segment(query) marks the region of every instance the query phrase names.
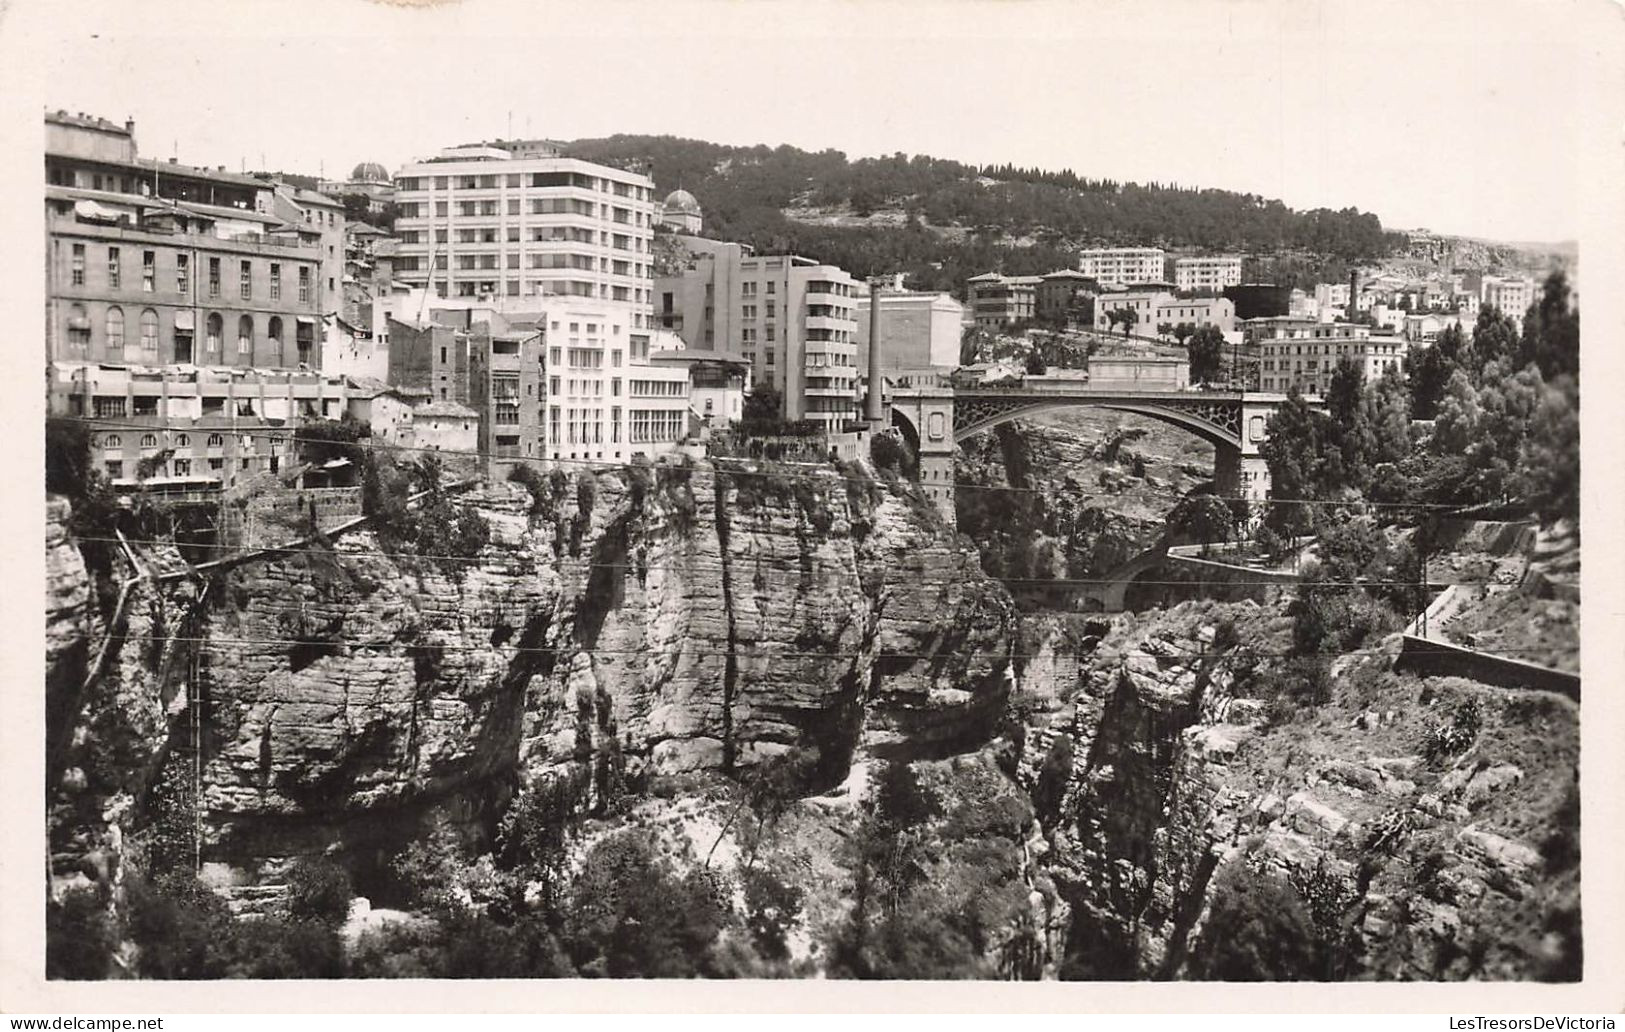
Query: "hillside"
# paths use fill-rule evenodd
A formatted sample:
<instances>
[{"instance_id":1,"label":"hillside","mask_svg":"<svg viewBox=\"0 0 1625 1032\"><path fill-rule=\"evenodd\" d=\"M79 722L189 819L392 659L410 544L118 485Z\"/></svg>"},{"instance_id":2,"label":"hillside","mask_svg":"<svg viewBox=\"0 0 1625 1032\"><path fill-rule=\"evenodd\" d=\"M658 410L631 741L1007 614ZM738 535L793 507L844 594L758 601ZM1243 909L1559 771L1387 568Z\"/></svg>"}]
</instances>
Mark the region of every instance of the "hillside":
<instances>
[{"instance_id":1,"label":"hillside","mask_svg":"<svg viewBox=\"0 0 1625 1032\"><path fill-rule=\"evenodd\" d=\"M1279 201L1230 191L1084 178L1069 170L1056 172L1001 166L979 167L922 155L851 159L836 149L812 153L785 145L738 147L667 136L620 135L566 144L570 156L614 164L641 162L662 192L681 187L699 196L705 212L707 235L748 243L762 251L794 250L837 263L858 276L903 270L914 286L929 289L958 289L966 277L995 267L1013 274L1038 274L1074 264L1071 253L1086 246L1159 245L1168 248L1299 256L1291 276L1313 282L1322 265L1374 261L1408 246L1405 235L1385 232L1377 216L1354 209L1295 211Z\"/></svg>"}]
</instances>

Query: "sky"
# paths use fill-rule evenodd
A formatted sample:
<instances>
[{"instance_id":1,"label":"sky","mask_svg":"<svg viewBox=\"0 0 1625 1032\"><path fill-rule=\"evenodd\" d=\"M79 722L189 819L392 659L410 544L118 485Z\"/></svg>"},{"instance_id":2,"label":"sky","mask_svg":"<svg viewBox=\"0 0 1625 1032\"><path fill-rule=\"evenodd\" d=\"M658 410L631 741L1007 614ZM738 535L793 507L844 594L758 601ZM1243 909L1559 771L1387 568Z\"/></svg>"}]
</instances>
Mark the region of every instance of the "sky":
<instances>
[{"instance_id":1,"label":"sky","mask_svg":"<svg viewBox=\"0 0 1625 1032\"><path fill-rule=\"evenodd\" d=\"M141 153L196 164L340 175L364 159L392 168L453 143L511 135L565 139L621 133L667 133L729 143L835 147L854 157L895 152L1072 170L1087 176L1233 189L1281 199L1295 208L1358 206L1389 225L1505 240L1558 241L1580 234L1579 171L1589 53L1575 17L1597 10L1578 0L1279 2L1272 0L985 0L564 2L491 0L154 0L148 3L10 3L0 30L54 44L33 48L41 106L135 120Z\"/></svg>"}]
</instances>

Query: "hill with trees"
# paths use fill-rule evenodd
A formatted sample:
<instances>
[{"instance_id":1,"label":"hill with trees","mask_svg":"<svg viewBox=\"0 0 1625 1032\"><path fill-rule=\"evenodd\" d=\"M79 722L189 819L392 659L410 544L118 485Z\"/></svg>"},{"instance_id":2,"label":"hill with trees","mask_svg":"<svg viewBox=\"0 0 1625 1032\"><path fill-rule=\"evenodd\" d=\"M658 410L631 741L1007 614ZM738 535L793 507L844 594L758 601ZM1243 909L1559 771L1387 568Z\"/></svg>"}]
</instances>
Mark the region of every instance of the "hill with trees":
<instances>
[{"instance_id":1,"label":"hill with trees","mask_svg":"<svg viewBox=\"0 0 1625 1032\"><path fill-rule=\"evenodd\" d=\"M965 277L994 268L1014 275L1039 274L1075 264L1072 253L1087 246L1139 245L1298 256L1291 278L1312 282L1322 263L1374 262L1408 245L1405 234L1386 232L1377 216L1354 209L1295 211L1279 201L1231 191L1086 178L1068 169L1055 172L1009 165L978 166L921 155L850 159L837 149L810 152L786 145L739 147L668 136L620 135L566 144L569 156L616 165L641 164L663 192L681 187L697 195L705 211L706 235L750 244L760 252L795 251L836 263L859 277L903 270L916 288L961 290ZM836 208L864 218L884 211L895 216L887 225L822 225L795 218L789 212Z\"/></svg>"}]
</instances>

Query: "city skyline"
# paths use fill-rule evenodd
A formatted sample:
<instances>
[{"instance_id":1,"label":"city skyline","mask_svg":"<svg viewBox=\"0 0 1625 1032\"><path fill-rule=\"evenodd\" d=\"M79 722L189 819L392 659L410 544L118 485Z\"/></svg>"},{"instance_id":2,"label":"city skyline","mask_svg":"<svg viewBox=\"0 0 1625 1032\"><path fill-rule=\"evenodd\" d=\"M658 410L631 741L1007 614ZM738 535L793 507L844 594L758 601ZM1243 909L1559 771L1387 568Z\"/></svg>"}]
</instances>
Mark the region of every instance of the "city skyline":
<instances>
[{"instance_id":1,"label":"city skyline","mask_svg":"<svg viewBox=\"0 0 1625 1032\"><path fill-rule=\"evenodd\" d=\"M1255 193L1298 209L1355 207L1378 214L1385 226L1508 241L1569 242L1580 233L1579 91L1586 56L1563 40L1574 19L1545 5L1505 3L1497 21L1460 5L1405 13L1402 30L1374 32L1396 5L1321 4L1306 13L1275 4L1161 5L1158 37L1144 15L1115 4L1057 4L891 3L858 9L848 5L776 4L773 25L708 0L652 8L551 6L562 31L524 20L506 0L472 0L425 9L361 3L326 11L320 37L278 28L302 23L300 3L271 10L255 2L219 10L183 0L173 5L187 34L113 6L83 5L50 25L62 44L42 64L41 105L136 122L144 153L200 165L344 176L359 161L380 161L392 170L451 144L508 136L571 139L626 133L670 134L728 144L837 148L853 158L903 151L974 163L1069 168L1084 176ZM1490 130L1516 145L1519 161L1493 163L1493 174L1466 175ZM1488 70L1517 66L1516 90ZM289 74L300 64L323 69L315 78ZM740 82L784 86L741 91ZM176 63L174 43L194 57ZM264 104L266 87L286 102Z\"/></svg>"}]
</instances>

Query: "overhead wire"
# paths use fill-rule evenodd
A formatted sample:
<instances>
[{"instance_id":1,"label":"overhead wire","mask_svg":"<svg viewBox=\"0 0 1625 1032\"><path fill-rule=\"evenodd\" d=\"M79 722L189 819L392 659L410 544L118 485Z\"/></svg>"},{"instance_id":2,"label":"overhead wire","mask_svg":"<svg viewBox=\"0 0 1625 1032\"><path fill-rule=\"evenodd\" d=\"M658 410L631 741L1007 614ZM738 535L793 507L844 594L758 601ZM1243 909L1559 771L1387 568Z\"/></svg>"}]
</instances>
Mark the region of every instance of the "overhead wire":
<instances>
[{"instance_id":1,"label":"overhead wire","mask_svg":"<svg viewBox=\"0 0 1625 1032\"><path fill-rule=\"evenodd\" d=\"M1468 506L1453 503L1318 499L1252 499L1241 496L1212 496L1224 501L1245 501L1251 506L1321 506L1360 510L1440 510L1459 511ZM741 456L713 456L710 461L771 462L777 468L761 470L716 466L716 472L734 476L750 476L864 484L875 484L875 480L837 474L832 470L824 473L786 471L783 465L828 468L828 463L783 463L778 460ZM60 417L113 430L180 433L217 433L277 440L292 440L295 432L292 428L278 432L217 427L157 427L96 417ZM376 452L404 452L432 454L444 459L496 459L504 461L526 461L520 457L479 450L452 451L425 446L393 444L362 439L354 441L320 443L333 448L356 448ZM537 457L531 461L553 465L569 465L602 471L637 468L651 473L662 469L685 468L635 462ZM955 490L981 490L1020 494L1054 495L1053 489L944 481L937 484L921 481L921 486L951 487ZM1121 500L1124 492L1067 492L1071 498Z\"/></svg>"},{"instance_id":2,"label":"overhead wire","mask_svg":"<svg viewBox=\"0 0 1625 1032\"><path fill-rule=\"evenodd\" d=\"M125 641L150 641L195 645L218 651L225 645L327 646L366 650L426 648L454 651L504 652L518 654L684 656L748 656L773 659L853 659L876 655L897 659L942 659L942 653L903 652L881 649L862 651L834 651L798 650L777 651L681 647L664 652L650 647L628 648L590 646L578 643L558 646L489 645L453 642L382 640L378 641L332 641L314 638L226 637L143 635L125 635ZM1295 659L1316 658L1337 659L1353 656L1393 656L1393 650L1363 649L1321 653L1257 649L1242 645L1234 651L1247 657ZM1080 662L1090 659L1122 660L1139 655L1154 659L1188 659L1217 658L1231 653L1221 650L1177 651L1172 656L1141 648L1102 653L1094 650L1073 656ZM1476 652L1510 658L1516 654L1580 652L1579 644L1503 648L1497 653ZM990 651L978 654L996 660L1050 659L1065 654L1053 651L1027 653ZM1441 641L1438 648L1408 647L1407 652L1453 654L1464 647Z\"/></svg>"},{"instance_id":3,"label":"overhead wire","mask_svg":"<svg viewBox=\"0 0 1625 1032\"><path fill-rule=\"evenodd\" d=\"M221 551L220 560L269 553L363 557L393 559L412 558L483 566L499 563L536 566L540 570L579 570L602 569L642 572L658 571L692 572L692 564L618 562L614 563L559 559L552 562L528 563L523 555L471 556L350 548L338 543L329 550L309 545L301 547L256 545L243 548L210 543L196 543L157 539L125 538L131 544ZM1008 577L984 574L990 581L1048 586L1097 585L1122 583L1126 578L1102 577ZM1364 587L1369 588L1446 586L1439 581L1393 580L1318 580L1311 582L1314 587ZM793 575L802 579L821 577L860 580L862 575L824 569L809 574L790 569L763 568L759 565L750 572ZM1276 579L1225 579L1226 586L1288 586L1293 582ZM797 561L796 556L733 556L736 562L767 559L788 564ZM1190 585L1190 580L1156 580L1132 578L1133 583L1144 585ZM77 541L116 542L117 538L89 535L75 535Z\"/></svg>"}]
</instances>

